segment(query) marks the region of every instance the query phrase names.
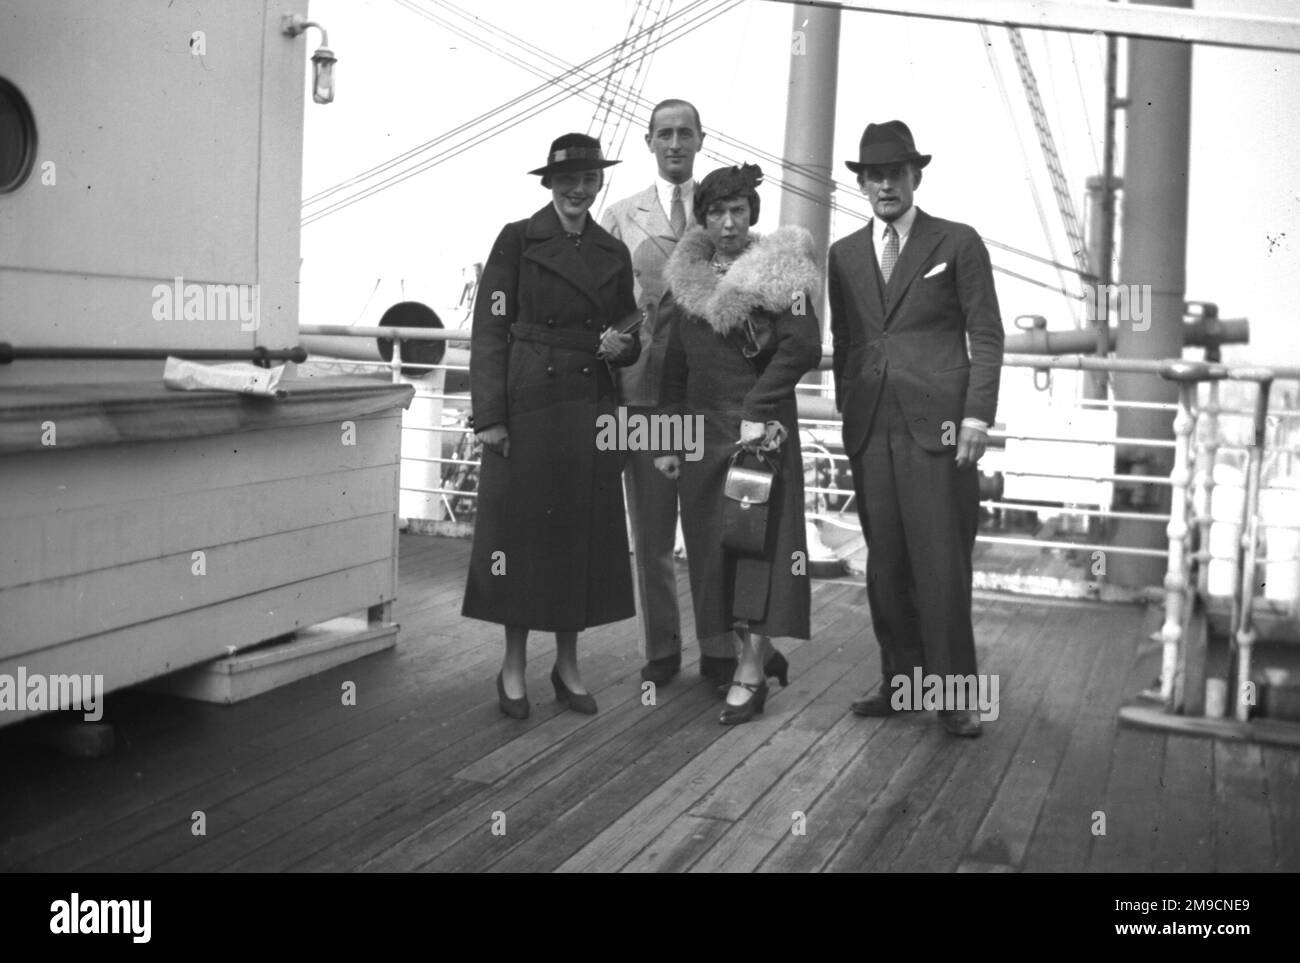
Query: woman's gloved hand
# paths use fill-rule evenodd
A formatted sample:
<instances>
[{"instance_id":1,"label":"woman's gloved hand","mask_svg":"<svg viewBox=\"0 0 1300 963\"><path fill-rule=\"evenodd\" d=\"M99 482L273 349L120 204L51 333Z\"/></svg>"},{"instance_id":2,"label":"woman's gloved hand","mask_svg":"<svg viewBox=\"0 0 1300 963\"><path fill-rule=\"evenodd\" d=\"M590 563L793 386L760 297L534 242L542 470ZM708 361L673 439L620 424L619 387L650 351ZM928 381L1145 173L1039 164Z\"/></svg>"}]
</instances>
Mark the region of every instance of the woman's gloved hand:
<instances>
[{"instance_id":1,"label":"woman's gloved hand","mask_svg":"<svg viewBox=\"0 0 1300 963\"><path fill-rule=\"evenodd\" d=\"M629 362L636 356L635 346L636 334L623 334L612 328L608 328L602 334L601 341L597 356L603 359L613 366Z\"/></svg>"},{"instance_id":2,"label":"woman's gloved hand","mask_svg":"<svg viewBox=\"0 0 1300 963\"><path fill-rule=\"evenodd\" d=\"M754 450L772 451L780 447L788 436L788 432L779 421L770 421L766 423L750 421L741 421L739 445Z\"/></svg>"},{"instance_id":3,"label":"woman's gloved hand","mask_svg":"<svg viewBox=\"0 0 1300 963\"><path fill-rule=\"evenodd\" d=\"M497 424L476 432L477 439L483 446L507 458L509 457L510 442L508 428L503 424Z\"/></svg>"},{"instance_id":4,"label":"woman's gloved hand","mask_svg":"<svg viewBox=\"0 0 1300 963\"><path fill-rule=\"evenodd\" d=\"M765 426L765 433L763 441L760 445L761 450L770 451L779 449L789 435L786 429L779 421L768 421Z\"/></svg>"},{"instance_id":5,"label":"woman's gloved hand","mask_svg":"<svg viewBox=\"0 0 1300 963\"><path fill-rule=\"evenodd\" d=\"M657 456L654 460L655 467L668 478L675 481L680 475L680 458L676 455L664 455L662 456Z\"/></svg>"},{"instance_id":6,"label":"woman's gloved hand","mask_svg":"<svg viewBox=\"0 0 1300 963\"><path fill-rule=\"evenodd\" d=\"M766 428L763 422L759 422L742 420L740 426L740 435L738 444L743 447L755 448L766 437Z\"/></svg>"}]
</instances>

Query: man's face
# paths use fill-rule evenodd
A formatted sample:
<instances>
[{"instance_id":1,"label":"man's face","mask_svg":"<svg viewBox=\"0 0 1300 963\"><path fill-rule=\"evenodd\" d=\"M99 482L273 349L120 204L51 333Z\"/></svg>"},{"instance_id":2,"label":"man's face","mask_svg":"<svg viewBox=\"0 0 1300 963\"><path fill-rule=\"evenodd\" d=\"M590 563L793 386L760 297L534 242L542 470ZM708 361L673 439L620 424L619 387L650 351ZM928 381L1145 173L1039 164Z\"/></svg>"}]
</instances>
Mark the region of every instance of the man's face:
<instances>
[{"instance_id":1,"label":"man's face","mask_svg":"<svg viewBox=\"0 0 1300 963\"><path fill-rule=\"evenodd\" d=\"M885 222L892 222L907 211L913 205L913 194L921 179L921 171L910 163L885 165L869 165L862 172L860 182L864 193L868 198L875 215Z\"/></svg>"},{"instance_id":2,"label":"man's face","mask_svg":"<svg viewBox=\"0 0 1300 963\"><path fill-rule=\"evenodd\" d=\"M671 183L684 183L692 177L694 159L703 142L703 134L696 129L694 113L689 106L662 108L655 113L650 131L646 136L646 143L657 159L659 175Z\"/></svg>"},{"instance_id":3,"label":"man's face","mask_svg":"<svg viewBox=\"0 0 1300 963\"><path fill-rule=\"evenodd\" d=\"M705 229L716 250L726 256L733 257L738 255L745 249L750 227L750 205L747 198L739 197L715 202L710 204L705 214Z\"/></svg>"}]
</instances>

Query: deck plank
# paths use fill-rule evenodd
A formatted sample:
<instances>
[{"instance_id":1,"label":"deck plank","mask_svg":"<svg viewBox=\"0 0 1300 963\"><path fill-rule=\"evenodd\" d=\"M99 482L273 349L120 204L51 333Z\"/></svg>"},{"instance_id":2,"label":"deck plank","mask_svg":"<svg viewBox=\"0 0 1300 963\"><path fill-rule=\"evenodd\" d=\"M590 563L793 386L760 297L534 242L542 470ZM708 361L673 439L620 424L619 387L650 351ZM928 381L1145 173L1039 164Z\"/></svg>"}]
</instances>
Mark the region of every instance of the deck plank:
<instances>
[{"instance_id":1,"label":"deck plank","mask_svg":"<svg viewBox=\"0 0 1300 963\"><path fill-rule=\"evenodd\" d=\"M1001 675L1002 716L974 743L945 736L928 713L885 721L852 717L847 702L878 682L878 657L861 580L814 582L814 638L779 642L792 664L792 686L772 693L768 714L742 727L717 726L718 700L698 678L686 565L676 566L685 637L682 673L651 708L639 704L640 619L594 629L579 639L583 673L602 710L593 718L566 712L552 701L547 680L554 643L548 634L534 642L528 678L534 713L523 723L500 716L493 683L501 653L500 627L460 618L468 540L402 535L399 597L393 611L403 630L395 648L229 707L191 703L135 689L109 695L106 713L118 728L119 750L94 763L50 755L21 737L42 719L0 729L0 768L16 776L0 784L0 869L331 871L394 869L617 871L1064 870L1295 870L1300 867L1300 756L1284 749L1119 728L1115 710L1155 677L1160 649L1145 636L1160 620L1156 607L1054 603L978 592L974 606L982 671ZM188 817L197 808L208 816L208 836L191 837ZM338 697L344 679L357 683L360 704L346 709ZM1106 811L1108 836L1093 837L1088 827L1095 810ZM506 816L506 836L491 835L495 812ZM806 835L792 833L795 811L805 813Z\"/></svg>"},{"instance_id":2,"label":"deck plank","mask_svg":"<svg viewBox=\"0 0 1300 963\"><path fill-rule=\"evenodd\" d=\"M1276 865L1265 770L1260 746L1236 741L1214 740L1215 805L1216 825L1215 854L1216 872L1246 872Z\"/></svg>"},{"instance_id":3,"label":"deck plank","mask_svg":"<svg viewBox=\"0 0 1300 963\"><path fill-rule=\"evenodd\" d=\"M1214 799L1214 742L1208 739L1171 734L1167 738L1161 784L1162 788L1152 869L1157 872L1213 872L1215 863Z\"/></svg>"},{"instance_id":4,"label":"deck plank","mask_svg":"<svg viewBox=\"0 0 1300 963\"><path fill-rule=\"evenodd\" d=\"M992 661L981 671L998 674L1001 680L1001 710L998 720L985 723L986 732L979 740L954 747L958 753L943 785L911 826L910 837L887 866L931 872L954 871L964 856L987 862L1008 862L1005 842L989 835L984 853L969 853L970 842L1012 763L1015 754L1051 684L1053 673L1082 660L1084 646L1069 646L1063 654L1033 642L1039 638L1058 639L1077 614L1069 609L1047 608L1039 623L1023 618L1007 630L1004 640L1011 638L1021 655L1011 667ZM943 735L950 743L964 742Z\"/></svg>"},{"instance_id":5,"label":"deck plank","mask_svg":"<svg viewBox=\"0 0 1300 963\"><path fill-rule=\"evenodd\" d=\"M1020 867L1052 782L1065 752L1083 698L1083 688L1075 686L1054 686L1049 683L1042 687L1042 696L1028 724L1027 730L1014 755L971 844L971 858L978 861ZM1049 631L1059 633L1066 650L1062 661L1053 667L1053 673L1069 677L1088 675L1100 657L1102 645L1091 630L1091 618L1082 618L1056 619Z\"/></svg>"},{"instance_id":6,"label":"deck plank","mask_svg":"<svg viewBox=\"0 0 1300 963\"><path fill-rule=\"evenodd\" d=\"M856 613L849 607L835 605L830 597L819 605L812 626L817 640L790 647L793 682L786 690L775 690L767 713L755 722L733 729L717 726L718 700L702 718L712 723L713 741L687 760L675 746L660 746L597 789L493 868L516 869L526 865L570 869L577 852L606 837L587 853L604 849L605 855L595 867L606 871L618 868L661 834L673 820L760 748L775 728L805 718L827 686L844 685L851 664L827 657L841 651L834 634L820 630L854 620ZM652 809L644 805L651 797L661 805ZM610 849L623 852L617 857L611 856Z\"/></svg>"},{"instance_id":7,"label":"deck plank","mask_svg":"<svg viewBox=\"0 0 1300 963\"><path fill-rule=\"evenodd\" d=\"M899 773L905 777L889 783L838 852L826 868L877 871L891 868L912 869L912 859L933 860L924 850L931 842L928 836L917 837L917 829L925 822L932 826L948 820L942 810L933 809L937 799L942 806L966 806L963 774L979 771L989 760L1009 754L1023 723L1018 721L1019 713L1008 711L1012 695L1024 685L1023 681L1011 686L1002 685L1002 714L996 726L990 723L980 740L957 739L944 733L929 712L907 721L927 726L929 733ZM1049 648L1033 645L1053 610L1037 606L1015 619L998 623L998 635L986 642L981 671L1012 680L1014 672L1021 680L1029 680L1039 664L1048 659ZM936 845L959 845L953 838L932 841Z\"/></svg>"},{"instance_id":8,"label":"deck plank","mask_svg":"<svg viewBox=\"0 0 1300 963\"><path fill-rule=\"evenodd\" d=\"M1268 782L1268 795L1275 840L1275 856L1274 869L1281 872L1300 872L1300 792L1296 791L1300 783L1300 753L1271 746L1263 746L1262 751Z\"/></svg>"},{"instance_id":9,"label":"deck plank","mask_svg":"<svg viewBox=\"0 0 1300 963\"><path fill-rule=\"evenodd\" d=\"M1125 689L1136 654L1136 636L1141 634L1147 619L1131 606L1121 606L1093 625L1099 653L1085 684L1083 699L1066 749L1041 810L1036 827L1025 852L1022 868L1027 871L1081 870L1086 866L1091 846L1092 813L1101 809L1111 762L1117 712L1129 694Z\"/></svg>"}]
</instances>

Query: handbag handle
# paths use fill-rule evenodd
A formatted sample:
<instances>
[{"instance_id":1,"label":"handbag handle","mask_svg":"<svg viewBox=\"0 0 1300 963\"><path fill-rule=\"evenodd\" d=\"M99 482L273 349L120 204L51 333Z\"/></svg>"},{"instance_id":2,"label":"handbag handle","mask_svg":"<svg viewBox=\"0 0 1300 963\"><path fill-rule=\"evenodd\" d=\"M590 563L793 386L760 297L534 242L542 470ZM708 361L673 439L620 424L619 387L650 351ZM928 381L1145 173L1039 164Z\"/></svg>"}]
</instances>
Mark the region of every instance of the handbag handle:
<instances>
[{"instance_id":1,"label":"handbag handle","mask_svg":"<svg viewBox=\"0 0 1300 963\"><path fill-rule=\"evenodd\" d=\"M737 465L744 454L748 453L754 456L759 463L768 471L774 474L777 472L776 466L768 461L767 454L762 449L756 448L750 448L749 446L737 443L737 449L731 456L729 464L733 466Z\"/></svg>"}]
</instances>

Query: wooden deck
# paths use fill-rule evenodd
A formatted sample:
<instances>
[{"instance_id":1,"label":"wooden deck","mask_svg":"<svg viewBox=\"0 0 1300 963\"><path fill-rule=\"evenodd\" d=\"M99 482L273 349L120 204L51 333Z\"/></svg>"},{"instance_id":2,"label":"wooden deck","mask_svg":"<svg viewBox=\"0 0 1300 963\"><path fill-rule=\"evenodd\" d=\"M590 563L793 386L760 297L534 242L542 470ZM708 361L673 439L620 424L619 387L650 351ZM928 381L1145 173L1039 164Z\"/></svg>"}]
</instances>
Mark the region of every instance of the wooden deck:
<instances>
[{"instance_id":1,"label":"wooden deck","mask_svg":"<svg viewBox=\"0 0 1300 963\"><path fill-rule=\"evenodd\" d=\"M584 677L601 705L594 718L559 710L548 689L553 637L536 635L529 675L533 717L518 723L498 713L493 682L501 651L500 628L459 617L467 541L403 535L398 647L232 707L204 705L134 690L109 699L106 718L117 726L118 749L103 760L69 760L33 743L46 718L0 729L0 870L75 871L478 871L856 871L1259 871L1300 869L1300 752L1119 728L1116 711L1157 674L1156 612L1128 606L981 597L975 612L981 671L1000 677L1001 713L974 742L945 735L930 713L882 722L852 716L847 704L879 676L863 587L855 581L815 582L813 641L781 643L792 664L791 686L774 692L764 717L733 729L716 723L719 704L695 672L698 650L688 643L683 674L646 707L639 696L639 619L587 633L580 639ZM356 683L356 706L341 704L346 681ZM207 834L192 831L201 812Z\"/></svg>"}]
</instances>

